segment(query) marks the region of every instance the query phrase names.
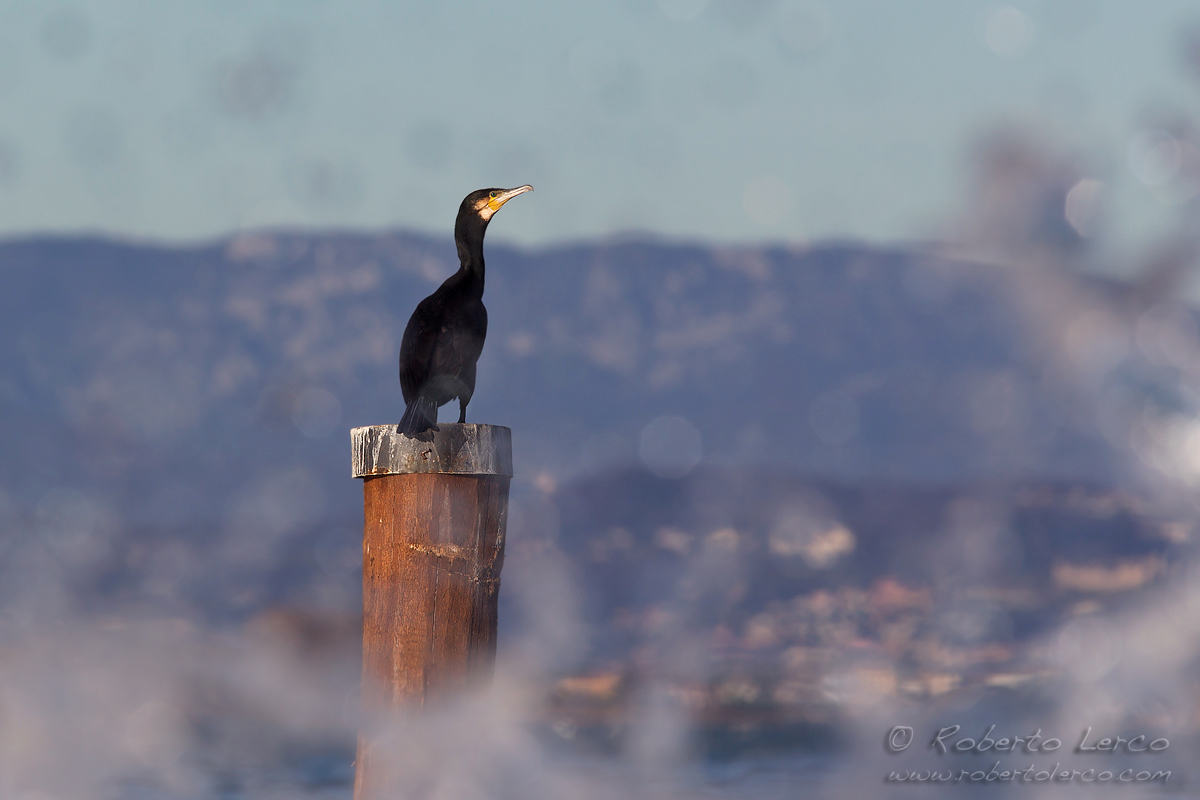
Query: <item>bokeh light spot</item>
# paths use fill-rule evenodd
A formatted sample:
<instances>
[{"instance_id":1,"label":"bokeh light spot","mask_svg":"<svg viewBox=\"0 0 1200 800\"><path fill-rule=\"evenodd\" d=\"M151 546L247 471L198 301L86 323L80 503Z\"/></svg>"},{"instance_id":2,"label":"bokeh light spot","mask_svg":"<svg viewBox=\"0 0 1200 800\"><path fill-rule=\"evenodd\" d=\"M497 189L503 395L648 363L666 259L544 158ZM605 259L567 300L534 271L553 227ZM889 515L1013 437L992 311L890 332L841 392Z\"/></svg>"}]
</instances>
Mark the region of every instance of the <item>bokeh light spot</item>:
<instances>
[{"instance_id":1,"label":"bokeh light spot","mask_svg":"<svg viewBox=\"0 0 1200 800\"><path fill-rule=\"evenodd\" d=\"M1183 149L1178 141L1167 132L1160 130L1146 130L1133 136L1128 146L1127 157L1129 166L1139 181L1148 186L1158 186L1169 182L1177 175L1182 164Z\"/></svg>"},{"instance_id":2,"label":"bokeh light spot","mask_svg":"<svg viewBox=\"0 0 1200 800\"><path fill-rule=\"evenodd\" d=\"M984 32L984 39L987 46L992 52L1003 57L1016 57L1027 51L1034 41L1035 29L1033 22L1025 13L1011 6L1006 6L994 12L987 20Z\"/></svg>"},{"instance_id":3,"label":"bokeh light spot","mask_svg":"<svg viewBox=\"0 0 1200 800\"><path fill-rule=\"evenodd\" d=\"M1153 363L1163 366L1171 366L1183 369L1190 365L1197 351L1198 335L1196 320L1191 310L1181 304L1168 302L1158 304L1145 311L1138 319L1135 330L1135 339L1141 353Z\"/></svg>"},{"instance_id":4,"label":"bokeh light spot","mask_svg":"<svg viewBox=\"0 0 1200 800\"><path fill-rule=\"evenodd\" d=\"M1093 179L1081 179L1070 189L1065 199L1064 216L1071 228L1081 237L1088 238L1094 234L1104 187L1100 181Z\"/></svg>"},{"instance_id":5,"label":"bokeh light spot","mask_svg":"<svg viewBox=\"0 0 1200 800\"><path fill-rule=\"evenodd\" d=\"M643 428L640 436L638 454L647 468L657 476L667 478L678 478L687 475L698 463L702 454L702 436L692 423L683 417L667 415L658 417Z\"/></svg>"}]
</instances>

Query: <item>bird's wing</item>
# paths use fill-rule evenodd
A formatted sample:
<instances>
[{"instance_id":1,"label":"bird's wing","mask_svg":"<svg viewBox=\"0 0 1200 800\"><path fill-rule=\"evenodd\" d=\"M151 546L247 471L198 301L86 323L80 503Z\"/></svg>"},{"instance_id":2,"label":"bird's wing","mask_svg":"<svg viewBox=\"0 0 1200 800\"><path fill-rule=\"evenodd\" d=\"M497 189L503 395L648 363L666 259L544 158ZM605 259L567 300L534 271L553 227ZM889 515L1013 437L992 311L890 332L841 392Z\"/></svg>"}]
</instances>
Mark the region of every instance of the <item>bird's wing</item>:
<instances>
[{"instance_id":1,"label":"bird's wing","mask_svg":"<svg viewBox=\"0 0 1200 800\"><path fill-rule=\"evenodd\" d=\"M436 338L436 344L431 355L430 375L441 375L462 376L467 369L474 366L483 349L487 328L487 313L482 303L476 303L464 309L452 319L445 320Z\"/></svg>"},{"instance_id":2,"label":"bird's wing","mask_svg":"<svg viewBox=\"0 0 1200 800\"><path fill-rule=\"evenodd\" d=\"M399 357L399 376L403 395L406 403L412 402L431 374L441 321L438 302L435 295L431 295L419 303L409 320L403 335Z\"/></svg>"}]
</instances>

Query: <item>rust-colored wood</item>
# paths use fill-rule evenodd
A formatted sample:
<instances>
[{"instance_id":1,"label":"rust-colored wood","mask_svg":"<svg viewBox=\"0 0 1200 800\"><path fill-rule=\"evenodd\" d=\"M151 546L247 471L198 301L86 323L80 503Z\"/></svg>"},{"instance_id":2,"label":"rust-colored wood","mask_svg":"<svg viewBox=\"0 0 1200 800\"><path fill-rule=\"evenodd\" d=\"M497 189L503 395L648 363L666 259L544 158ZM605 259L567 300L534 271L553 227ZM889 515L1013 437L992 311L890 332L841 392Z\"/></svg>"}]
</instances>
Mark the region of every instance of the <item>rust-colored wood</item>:
<instances>
[{"instance_id":1,"label":"rust-colored wood","mask_svg":"<svg viewBox=\"0 0 1200 800\"><path fill-rule=\"evenodd\" d=\"M494 662L497 627L497 602L504 551L509 476L426 473L366 477L364 483L363 600L364 605L362 694L364 709L377 720L393 712L419 710L438 697L490 676ZM390 797L385 759L369 733L359 738L354 800Z\"/></svg>"}]
</instances>

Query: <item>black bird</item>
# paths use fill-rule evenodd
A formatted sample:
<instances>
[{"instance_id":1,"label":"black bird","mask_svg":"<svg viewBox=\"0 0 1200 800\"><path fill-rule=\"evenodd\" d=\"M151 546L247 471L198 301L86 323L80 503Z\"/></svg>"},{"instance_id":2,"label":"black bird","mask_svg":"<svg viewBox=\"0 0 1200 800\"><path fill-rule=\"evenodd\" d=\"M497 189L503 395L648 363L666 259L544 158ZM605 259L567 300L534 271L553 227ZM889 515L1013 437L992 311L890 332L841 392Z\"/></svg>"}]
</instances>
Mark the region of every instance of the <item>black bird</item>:
<instances>
[{"instance_id":1,"label":"black bird","mask_svg":"<svg viewBox=\"0 0 1200 800\"><path fill-rule=\"evenodd\" d=\"M482 350L487 330L487 313L482 301L485 274L482 244L487 226L493 214L510 199L534 188L527 185L512 189L482 189L469 194L460 206L455 226L455 239L461 267L431 295L419 303L404 331L399 357L399 376L406 407L398 432L414 435L436 428L437 408L458 397L460 406L459 423L465 423L465 410L473 394L476 377L476 363Z\"/></svg>"}]
</instances>

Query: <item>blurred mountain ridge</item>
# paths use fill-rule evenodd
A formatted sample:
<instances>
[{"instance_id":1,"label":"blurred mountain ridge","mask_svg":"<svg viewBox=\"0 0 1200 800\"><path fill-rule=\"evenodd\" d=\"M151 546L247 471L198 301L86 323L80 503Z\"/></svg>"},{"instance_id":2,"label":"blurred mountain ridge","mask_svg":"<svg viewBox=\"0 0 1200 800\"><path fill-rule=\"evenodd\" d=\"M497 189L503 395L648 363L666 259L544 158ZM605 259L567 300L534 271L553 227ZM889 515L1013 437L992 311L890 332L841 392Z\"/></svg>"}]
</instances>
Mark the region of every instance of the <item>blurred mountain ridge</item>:
<instances>
[{"instance_id":1,"label":"blurred mountain ridge","mask_svg":"<svg viewBox=\"0 0 1200 800\"><path fill-rule=\"evenodd\" d=\"M1037 475L1120 481L1123 458L1079 396L1079 378L1031 322L1019 271L917 254L848 246L821 248L713 248L645 242L619 242L525 252L490 244L487 295L492 323L468 420L509 425L515 432L519 476L570 475L637 452L642 428L661 415L681 416L699 432L705 460L790 465L821 473L934 480ZM92 239L29 239L0 243L0 358L5 366L0 398L6 409L0 477L21 496L50 484L95 481L152 516L156 494L181 481L205 497L229 497L245 479L284 464L311 472L329 489L342 479L348 427L394 421L402 411L394 364L402 329L414 304L456 268L450 242L414 235L255 233L204 246L174 248ZM1112 292L1116 286L1092 279L1088 291Z\"/></svg>"}]
</instances>

